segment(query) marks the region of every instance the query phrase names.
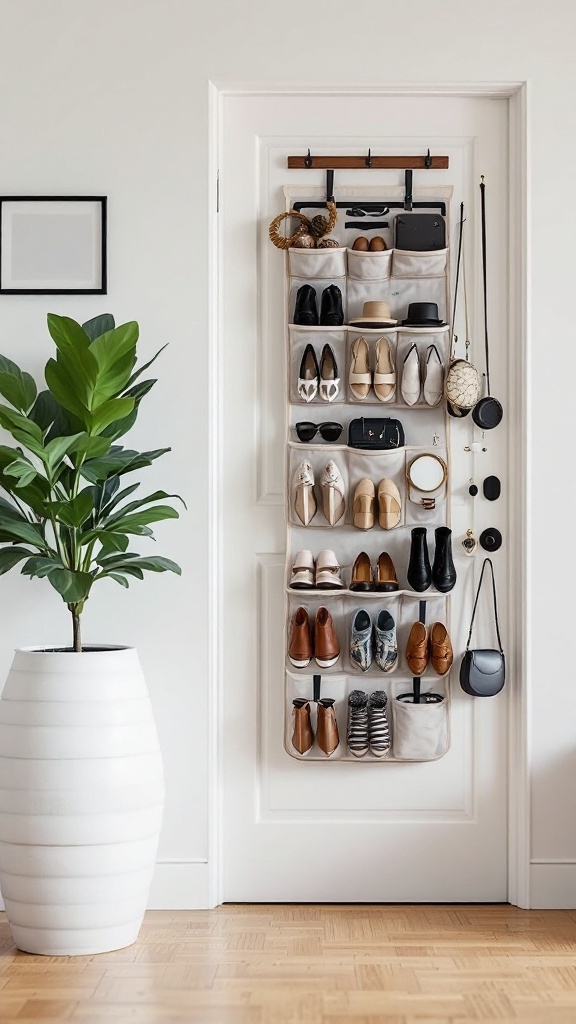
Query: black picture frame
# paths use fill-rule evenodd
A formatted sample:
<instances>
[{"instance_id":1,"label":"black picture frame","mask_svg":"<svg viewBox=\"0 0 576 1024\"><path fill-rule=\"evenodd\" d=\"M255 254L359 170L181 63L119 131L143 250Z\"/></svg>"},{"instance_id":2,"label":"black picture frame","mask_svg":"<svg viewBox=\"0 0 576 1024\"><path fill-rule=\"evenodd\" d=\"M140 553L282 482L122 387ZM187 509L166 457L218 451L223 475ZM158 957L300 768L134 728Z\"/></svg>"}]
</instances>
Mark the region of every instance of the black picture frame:
<instances>
[{"instance_id":1,"label":"black picture frame","mask_svg":"<svg viewBox=\"0 0 576 1024\"><path fill-rule=\"evenodd\" d=\"M107 196L55 196L50 195L18 196L0 195L0 295L103 294L107 294ZM32 264L36 263L37 274L45 261L47 268L50 256L47 221L38 220L35 227L30 221L25 229L23 225L27 213L32 219L37 209L39 218L47 213L52 215L53 224L68 213L75 215L92 213L92 237L86 223L81 224L77 216L76 235L67 252L65 239L54 237L60 244L58 255L61 261L68 257L71 265L79 254L92 269L92 282L86 276L76 285L63 274L61 286L55 286L55 279L38 275L38 287L31 284L31 277L21 276L22 286L15 284L14 263L25 262L27 250ZM19 213L23 226L18 227L14 218ZM34 204L44 205L36 208Z\"/></svg>"}]
</instances>

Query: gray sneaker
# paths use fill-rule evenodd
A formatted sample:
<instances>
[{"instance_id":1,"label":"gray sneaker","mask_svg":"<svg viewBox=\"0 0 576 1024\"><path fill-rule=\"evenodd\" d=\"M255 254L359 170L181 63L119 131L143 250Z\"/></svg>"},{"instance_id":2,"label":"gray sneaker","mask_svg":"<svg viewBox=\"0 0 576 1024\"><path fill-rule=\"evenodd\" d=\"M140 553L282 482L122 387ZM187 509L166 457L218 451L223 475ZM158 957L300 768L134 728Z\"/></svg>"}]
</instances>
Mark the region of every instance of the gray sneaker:
<instances>
[{"instance_id":1,"label":"gray sneaker","mask_svg":"<svg viewBox=\"0 0 576 1024\"><path fill-rule=\"evenodd\" d=\"M398 653L395 621L389 612L384 609L379 614L374 628L375 638L375 659L378 666L383 672L390 672L397 663Z\"/></svg>"},{"instance_id":2,"label":"gray sneaker","mask_svg":"<svg viewBox=\"0 0 576 1024\"><path fill-rule=\"evenodd\" d=\"M390 751L390 732L387 705L387 694L383 691L374 691L370 696L368 701L369 721L369 741L371 753L377 757L384 757Z\"/></svg>"},{"instance_id":3,"label":"gray sneaker","mask_svg":"<svg viewBox=\"0 0 576 1024\"><path fill-rule=\"evenodd\" d=\"M364 756L369 749L368 726L368 697L364 691L354 690L349 694L348 703L347 744L351 753L358 757Z\"/></svg>"},{"instance_id":4,"label":"gray sneaker","mask_svg":"<svg viewBox=\"0 0 576 1024\"><path fill-rule=\"evenodd\" d=\"M371 619L368 613L365 609L360 609L354 617L351 628L350 645L350 659L352 663L363 671L367 671L372 663L373 657L372 624Z\"/></svg>"}]
</instances>

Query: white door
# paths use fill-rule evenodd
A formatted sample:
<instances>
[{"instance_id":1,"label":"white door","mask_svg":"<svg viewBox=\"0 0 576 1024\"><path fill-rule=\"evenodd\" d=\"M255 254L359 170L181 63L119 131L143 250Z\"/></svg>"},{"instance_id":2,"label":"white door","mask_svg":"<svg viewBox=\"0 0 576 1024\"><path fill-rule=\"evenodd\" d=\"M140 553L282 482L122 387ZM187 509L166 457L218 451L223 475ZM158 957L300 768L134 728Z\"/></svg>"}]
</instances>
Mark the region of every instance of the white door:
<instances>
[{"instance_id":1,"label":"white door","mask_svg":"<svg viewBox=\"0 0 576 1024\"><path fill-rule=\"evenodd\" d=\"M440 760L424 763L322 763L296 760L284 750L285 596L285 260L268 239L268 223L285 205L283 186L324 186L324 171L286 170L288 154L364 154L431 153L450 156L449 170L415 171L413 187L454 186L451 210L452 281L459 204L466 202L469 301L475 364L484 367L478 183L484 173L488 189L489 286L493 347L491 354L492 394L506 395L509 354L505 333L507 293L507 104L505 100L426 97L227 95L222 98L219 232L222 359L223 541L221 638L224 676L222 712L224 901L502 901L507 899L507 772L508 690L489 700L473 700L460 690L457 673L482 555L467 558L460 543L466 532L496 525L506 538L508 409L504 422L483 439L468 417L452 427L452 523L458 583L452 594L452 632L456 655L451 681L451 746ZM336 171L335 188L371 185L385 198L387 188L403 184L403 171ZM509 558L505 543L494 559L500 588L503 634L508 634L504 590ZM503 480L501 499L489 503L482 495L482 481L491 473ZM487 601L476 646L494 646ZM481 491L475 499L467 491L472 479ZM488 451L465 452L473 440Z\"/></svg>"}]
</instances>

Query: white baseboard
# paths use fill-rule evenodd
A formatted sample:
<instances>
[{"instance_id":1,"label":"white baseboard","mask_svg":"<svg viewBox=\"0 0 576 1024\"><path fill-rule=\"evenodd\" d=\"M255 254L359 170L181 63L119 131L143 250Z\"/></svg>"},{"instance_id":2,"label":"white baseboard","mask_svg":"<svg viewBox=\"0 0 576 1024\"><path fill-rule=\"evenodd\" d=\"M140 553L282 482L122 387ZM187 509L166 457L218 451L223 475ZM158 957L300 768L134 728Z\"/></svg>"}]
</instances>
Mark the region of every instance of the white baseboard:
<instances>
[{"instance_id":1,"label":"white baseboard","mask_svg":"<svg viewBox=\"0 0 576 1024\"><path fill-rule=\"evenodd\" d=\"M543 861L530 863L530 908L535 909L576 909L576 861Z\"/></svg>"},{"instance_id":2,"label":"white baseboard","mask_svg":"<svg viewBox=\"0 0 576 1024\"><path fill-rule=\"evenodd\" d=\"M157 863L148 901L148 909L163 910L182 910L205 909L210 908L209 895L209 878L208 863L204 861L161 861Z\"/></svg>"}]
</instances>

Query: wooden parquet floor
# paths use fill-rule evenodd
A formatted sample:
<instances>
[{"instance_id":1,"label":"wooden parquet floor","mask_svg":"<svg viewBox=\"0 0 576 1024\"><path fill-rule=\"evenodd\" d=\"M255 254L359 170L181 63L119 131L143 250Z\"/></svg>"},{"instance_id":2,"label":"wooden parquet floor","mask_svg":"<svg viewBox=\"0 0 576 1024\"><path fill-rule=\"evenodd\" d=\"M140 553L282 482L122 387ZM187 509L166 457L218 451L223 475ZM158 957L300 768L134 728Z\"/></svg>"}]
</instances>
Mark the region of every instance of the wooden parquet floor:
<instances>
[{"instance_id":1,"label":"wooden parquet floor","mask_svg":"<svg viewBox=\"0 0 576 1024\"><path fill-rule=\"evenodd\" d=\"M75 958L30 956L15 950L4 914L0 914L0 1022L25 1024L235 1024L460 1024L484 1021L494 1024L576 1024L576 911L524 911L506 906L366 906L229 905L210 911L148 912L137 945L114 953Z\"/></svg>"}]
</instances>

